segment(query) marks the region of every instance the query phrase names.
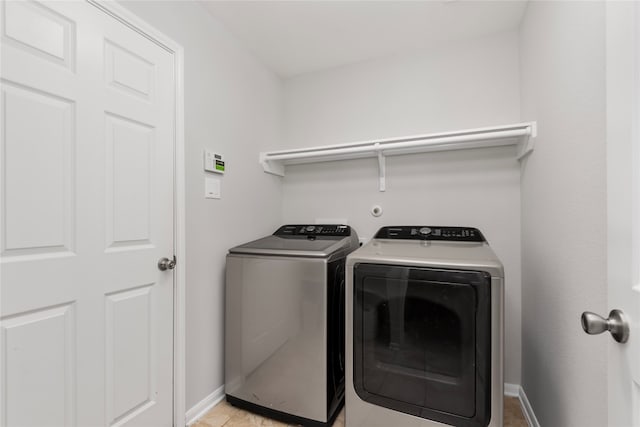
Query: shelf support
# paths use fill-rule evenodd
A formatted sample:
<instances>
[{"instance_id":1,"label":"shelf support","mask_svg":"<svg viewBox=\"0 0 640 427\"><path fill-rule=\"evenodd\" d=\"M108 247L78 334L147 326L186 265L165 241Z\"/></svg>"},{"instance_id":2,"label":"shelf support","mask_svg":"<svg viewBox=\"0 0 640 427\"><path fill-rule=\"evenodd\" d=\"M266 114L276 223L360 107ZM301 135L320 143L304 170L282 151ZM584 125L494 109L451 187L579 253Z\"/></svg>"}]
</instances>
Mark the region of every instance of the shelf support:
<instances>
[{"instance_id":1,"label":"shelf support","mask_svg":"<svg viewBox=\"0 0 640 427\"><path fill-rule=\"evenodd\" d=\"M535 139L537 136L537 122L531 122L529 125L529 134L522 138L521 142L518 145L518 153L516 157L518 161L520 161L534 150Z\"/></svg>"},{"instance_id":2,"label":"shelf support","mask_svg":"<svg viewBox=\"0 0 640 427\"><path fill-rule=\"evenodd\" d=\"M383 193L386 189L386 159L381 149L379 143L374 143L374 149L377 153L378 164L379 168L379 191Z\"/></svg>"},{"instance_id":3,"label":"shelf support","mask_svg":"<svg viewBox=\"0 0 640 427\"><path fill-rule=\"evenodd\" d=\"M268 160L266 153L260 153L259 159L260 163L263 167L264 172L283 177L285 176L285 170L284 165L281 161L275 160Z\"/></svg>"}]
</instances>

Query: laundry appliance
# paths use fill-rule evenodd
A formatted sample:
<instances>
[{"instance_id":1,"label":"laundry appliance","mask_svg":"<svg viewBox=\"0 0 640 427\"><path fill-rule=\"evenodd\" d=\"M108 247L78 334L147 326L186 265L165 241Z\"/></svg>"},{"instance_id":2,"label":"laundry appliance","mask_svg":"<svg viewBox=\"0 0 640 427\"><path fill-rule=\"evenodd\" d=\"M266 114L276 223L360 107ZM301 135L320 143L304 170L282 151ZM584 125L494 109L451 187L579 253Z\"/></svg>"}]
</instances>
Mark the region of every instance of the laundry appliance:
<instances>
[{"instance_id":1,"label":"laundry appliance","mask_svg":"<svg viewBox=\"0 0 640 427\"><path fill-rule=\"evenodd\" d=\"M227 256L226 272L225 341L225 390L227 401L235 406L289 423L307 426L330 426L344 404L345 332L345 258L360 245L355 230L346 225L318 224L282 226L272 235L232 248Z\"/></svg>"},{"instance_id":2,"label":"laundry appliance","mask_svg":"<svg viewBox=\"0 0 640 427\"><path fill-rule=\"evenodd\" d=\"M348 256L347 261L346 319L347 323L346 370L346 427L427 427L444 425L466 427L503 427L503 328L504 273L502 265L479 230L467 227L399 226L381 228L370 242Z\"/></svg>"}]
</instances>

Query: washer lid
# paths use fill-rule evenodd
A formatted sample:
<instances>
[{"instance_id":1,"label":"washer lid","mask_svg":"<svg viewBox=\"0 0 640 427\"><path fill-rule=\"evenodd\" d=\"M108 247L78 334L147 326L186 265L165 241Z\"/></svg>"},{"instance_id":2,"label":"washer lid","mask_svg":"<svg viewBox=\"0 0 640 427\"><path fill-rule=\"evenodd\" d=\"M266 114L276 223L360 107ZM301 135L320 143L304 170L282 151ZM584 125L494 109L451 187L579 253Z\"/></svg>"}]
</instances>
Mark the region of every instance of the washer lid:
<instances>
[{"instance_id":1,"label":"washer lid","mask_svg":"<svg viewBox=\"0 0 640 427\"><path fill-rule=\"evenodd\" d=\"M358 238L349 226L341 226L340 231L332 232L331 226L324 225L318 226L294 225L295 226L283 226L272 235L237 246L228 250L232 254L242 254L324 258L342 251L345 255L358 247ZM293 227L294 232L288 232Z\"/></svg>"}]
</instances>

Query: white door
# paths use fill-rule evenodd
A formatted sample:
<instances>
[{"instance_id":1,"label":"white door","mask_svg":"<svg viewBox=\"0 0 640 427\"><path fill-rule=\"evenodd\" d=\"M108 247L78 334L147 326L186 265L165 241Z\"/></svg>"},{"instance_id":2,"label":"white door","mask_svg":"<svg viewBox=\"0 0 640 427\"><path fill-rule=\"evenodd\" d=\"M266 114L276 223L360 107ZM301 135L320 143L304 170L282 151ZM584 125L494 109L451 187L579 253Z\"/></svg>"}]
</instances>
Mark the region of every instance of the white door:
<instances>
[{"instance_id":1,"label":"white door","mask_svg":"<svg viewBox=\"0 0 640 427\"><path fill-rule=\"evenodd\" d=\"M131 425L163 426L172 425L173 333L173 271L158 271L158 259L173 256L174 96L174 57L152 41L90 3L77 1L63 2L5 1L1 2L1 128L0 197L1 229L0 376L0 426L92 426Z\"/></svg>"},{"instance_id":2,"label":"white door","mask_svg":"<svg viewBox=\"0 0 640 427\"><path fill-rule=\"evenodd\" d=\"M640 5L635 2L607 2L607 128L608 260L608 309L619 309L624 313L629 324L629 340L622 345L609 337L602 337L609 347L608 355L609 377L608 385L609 427L640 427L640 107L640 32L638 28Z\"/></svg>"}]
</instances>

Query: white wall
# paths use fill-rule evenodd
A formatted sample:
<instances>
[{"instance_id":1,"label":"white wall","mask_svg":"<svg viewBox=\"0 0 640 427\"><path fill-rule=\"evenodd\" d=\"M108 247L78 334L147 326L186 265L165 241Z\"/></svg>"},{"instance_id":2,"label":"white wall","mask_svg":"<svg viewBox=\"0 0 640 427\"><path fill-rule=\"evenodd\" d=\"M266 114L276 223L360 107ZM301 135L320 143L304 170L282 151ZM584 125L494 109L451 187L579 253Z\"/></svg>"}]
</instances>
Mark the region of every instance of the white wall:
<instances>
[{"instance_id":1,"label":"white wall","mask_svg":"<svg viewBox=\"0 0 640 427\"><path fill-rule=\"evenodd\" d=\"M472 41L450 43L415 55L388 58L301 76L285 81L285 143L272 148L309 146L514 123L520 122L518 51L517 34L510 32ZM506 382L520 384L520 274L520 167L511 148L488 149L393 157L387 158L387 191L381 194L377 189L377 162L371 159L303 165L288 168L284 181L283 222L309 222L318 219L347 219L362 237L370 237L383 225L416 224L477 226L482 230L506 268ZM385 212L378 219L368 213L373 204L380 204Z\"/></svg>"},{"instance_id":2,"label":"white wall","mask_svg":"<svg viewBox=\"0 0 640 427\"><path fill-rule=\"evenodd\" d=\"M187 209L186 310L186 409L190 408L224 384L223 355L224 276L225 256L228 248L273 231L281 221L281 185L277 178L263 173L258 163L258 152L279 145L282 107L282 89L280 80L257 61L196 2L180 1L151 1L137 2L125 1L121 3L185 48L185 116ZM222 180L222 200L204 200L203 147L217 150L226 156L227 171Z\"/></svg>"},{"instance_id":3,"label":"white wall","mask_svg":"<svg viewBox=\"0 0 640 427\"><path fill-rule=\"evenodd\" d=\"M522 378L523 386L541 426L607 426L607 343L605 337L591 337L582 332L579 319L582 311L588 310L603 314L608 313L606 286L606 254L605 44L605 2L536 2L530 2L521 29L520 40L523 119L538 120L539 132L535 150L523 166L522 187L522 220L523 316L522 320L523 354Z\"/></svg>"}]
</instances>

